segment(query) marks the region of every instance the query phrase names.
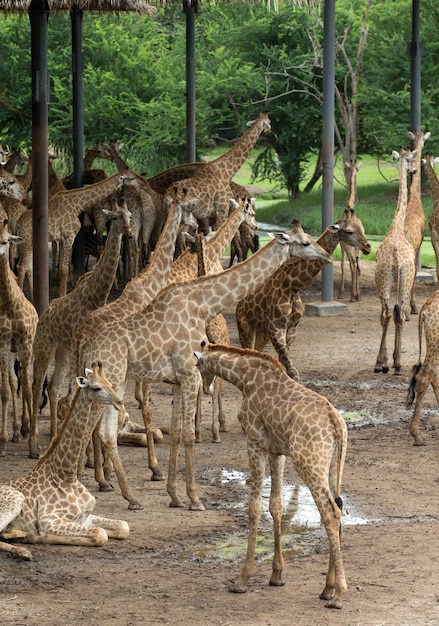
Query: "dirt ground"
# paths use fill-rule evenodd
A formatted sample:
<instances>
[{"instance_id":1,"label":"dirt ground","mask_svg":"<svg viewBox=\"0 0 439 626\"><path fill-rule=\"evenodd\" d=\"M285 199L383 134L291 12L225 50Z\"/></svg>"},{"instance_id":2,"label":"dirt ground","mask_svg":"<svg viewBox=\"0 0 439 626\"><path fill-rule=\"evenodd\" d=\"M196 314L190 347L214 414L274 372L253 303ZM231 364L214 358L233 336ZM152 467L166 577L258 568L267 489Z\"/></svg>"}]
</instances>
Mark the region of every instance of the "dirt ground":
<instances>
[{"instance_id":1,"label":"dirt ground","mask_svg":"<svg viewBox=\"0 0 439 626\"><path fill-rule=\"evenodd\" d=\"M196 445L196 477L205 512L192 512L186 509L170 509L164 482L151 482L145 449L120 445L120 453L130 482L144 508L139 511L129 511L115 479L112 493L99 493L91 469L87 469L83 480L96 497L96 513L127 520L132 531L127 541L110 540L106 547L90 549L58 546L32 546L33 562L19 562L5 554L0 557L0 623L17 626L104 624L110 626L161 624L203 626L366 625L423 625L439 623L439 431L438 409L431 389L424 408L422 426L428 445L414 448L408 429L411 413L403 408L407 387L418 352L417 317L413 315L403 330L403 375L373 373L380 338L379 305L373 281L373 264L363 263L361 302L348 304L345 314L332 317L303 317L292 352L304 383L327 397L349 420L349 444L344 476L343 556L348 586L342 611L327 610L317 596L323 588L328 561L328 543L320 525L310 523L315 514L289 463L285 474L286 508L284 525L285 587L269 587L271 567L271 522L267 513L262 521L260 554L246 595L235 595L228 591L229 584L237 578L246 545L248 487L244 484L248 469L245 440L236 419L241 394L231 385L224 385L223 393L229 427L220 444L210 443L208 398L204 399L203 442ZM8 445L7 455L0 459L1 483L29 471L35 462L27 458L26 442ZM171 387L157 385L154 389L154 425L167 426L171 410ZM419 305L437 288L435 282L418 282L416 292ZM320 277L303 292L304 302L320 301ZM156 449L162 469L168 468L168 435ZM132 419L142 421L130 386L125 400ZM184 496L184 456L181 452L179 474L180 495ZM233 344L238 344L233 314L227 314ZM47 443L47 409L39 426ZM334 299L338 283L339 266L334 264Z\"/></svg>"}]
</instances>

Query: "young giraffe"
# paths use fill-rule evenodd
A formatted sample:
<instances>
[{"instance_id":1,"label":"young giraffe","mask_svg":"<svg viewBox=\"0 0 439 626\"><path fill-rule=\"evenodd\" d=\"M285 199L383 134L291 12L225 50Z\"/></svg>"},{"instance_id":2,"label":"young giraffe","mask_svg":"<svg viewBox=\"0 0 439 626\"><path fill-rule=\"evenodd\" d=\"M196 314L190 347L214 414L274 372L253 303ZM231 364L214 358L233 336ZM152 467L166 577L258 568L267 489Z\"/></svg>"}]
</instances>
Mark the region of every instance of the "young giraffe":
<instances>
[{"instance_id":1,"label":"young giraffe","mask_svg":"<svg viewBox=\"0 0 439 626\"><path fill-rule=\"evenodd\" d=\"M227 153L206 164L190 178L177 181L172 184L165 193L165 198L169 197L187 207L197 219L209 217L213 217L215 222L214 229L218 228L227 218L229 210L228 200L231 196L230 181L249 155L261 133L269 133L271 129L271 124L267 114L260 113L258 119L250 123L250 128Z\"/></svg>"},{"instance_id":2,"label":"young giraffe","mask_svg":"<svg viewBox=\"0 0 439 626\"><path fill-rule=\"evenodd\" d=\"M412 142L414 150L416 150L416 157L414 163L415 170L412 175L404 225L405 233L406 238L413 247L415 254L415 276L417 271L417 259L425 233L426 225L426 219L422 204L421 187L421 164L422 150L426 140L430 137L431 133L427 133L417 132L413 133L409 131L408 135ZM418 310L416 303L414 294L416 281L414 280L410 297L410 308L412 314L416 314Z\"/></svg>"},{"instance_id":3,"label":"young giraffe","mask_svg":"<svg viewBox=\"0 0 439 626\"><path fill-rule=\"evenodd\" d=\"M381 342L375 366L374 372L388 373L387 332L392 313L390 309L390 300L393 283L396 283L396 303L393 310L393 316L395 327L395 334L393 358L393 366L396 374L400 374L401 366L401 344L403 324L408 315L407 311L416 274L415 253L413 247L406 238L404 225L407 203L407 171L414 171L416 151L402 150L400 154L394 150L393 156L399 163L399 187L398 202L393 220L385 237L378 249L376 255L375 281L381 305L381 313L380 318L382 330Z\"/></svg>"},{"instance_id":4,"label":"young giraffe","mask_svg":"<svg viewBox=\"0 0 439 626\"><path fill-rule=\"evenodd\" d=\"M85 377L77 377L77 391L59 434L52 442L47 450L30 473L7 484L0 485L0 530L2 539L22 538L24 542L32 544L95 546L103 546L109 538L126 539L129 535L129 527L125 521L106 518L94 515L95 498L77 478L78 468L83 444L95 424L89 422L91 404L109 404L117 410L123 409L123 402L116 394L106 377L101 363L93 363L90 370L85 371ZM10 545L0 540L0 549L24 560L32 560L31 552L24 547Z\"/></svg>"},{"instance_id":5,"label":"young giraffe","mask_svg":"<svg viewBox=\"0 0 439 626\"><path fill-rule=\"evenodd\" d=\"M236 308L236 320L242 348L251 348L263 351L269 339L289 376L298 380L298 373L287 351L295 339L298 325L304 312L304 308L298 291L303 287L321 271L323 264L320 260L305 260L292 258L275 272L263 285L240 301ZM355 221L353 211L346 209L342 218L326 229L316 242L331 255L341 240L361 250L365 254L369 254L371 248L361 229Z\"/></svg>"},{"instance_id":6,"label":"young giraffe","mask_svg":"<svg viewBox=\"0 0 439 626\"><path fill-rule=\"evenodd\" d=\"M429 225L432 245L434 249L436 258L436 276L439 283L439 181L434 168L439 162L439 157L435 158L433 154L427 154L425 161L425 168L430 185L433 205L433 210L429 221Z\"/></svg>"},{"instance_id":7,"label":"young giraffe","mask_svg":"<svg viewBox=\"0 0 439 626\"><path fill-rule=\"evenodd\" d=\"M109 196L121 186L138 185L136 179L126 173L118 173L96 184L77 189L60 191L50 198L48 212L48 234L50 242L57 242L59 246L59 275L60 281L59 296L67 294L67 286L72 247L76 236L80 228L79 214ZM19 220L17 226L17 234L23 238L24 242L20 250L18 266L18 284L23 287L24 279L27 275L31 298L33 291L32 252L32 215L31 211L26 211Z\"/></svg>"},{"instance_id":8,"label":"young giraffe","mask_svg":"<svg viewBox=\"0 0 439 626\"><path fill-rule=\"evenodd\" d=\"M125 203L119 207L114 199L113 211L105 211L111 225L104 251L93 270L82 276L72 291L65 295L52 300L38 322L33 349L34 359L33 406L29 442L30 458L38 458L38 438L37 415L44 379L54 357L55 365L48 386L50 404L51 438L56 436L59 393L70 361L70 348L76 328L80 325L90 312L104 305L112 288L119 263L121 243L123 234L131 239L132 233L130 222L131 215Z\"/></svg>"},{"instance_id":9,"label":"young giraffe","mask_svg":"<svg viewBox=\"0 0 439 626\"><path fill-rule=\"evenodd\" d=\"M165 225L153 255L147 266L137 276L127 283L121 295L115 300L91 312L77 329L75 335L75 343L79 337L86 342L92 340L96 332L107 323L112 321L121 323L134 312L139 311L150 303L154 297L166 284L173 258L176 236L181 222L191 223L191 215L186 213L179 205L171 205ZM122 495L129 503L129 509L141 508L128 483L117 449L117 432L111 446L107 445L106 453L113 463L121 490ZM147 401L142 406L142 414L146 429L149 466L152 472L152 480L163 480L163 476L159 468L155 453L152 426L152 417L149 411L150 405ZM109 491L113 488L104 475L100 450L100 438L107 439L104 429L99 426L93 434L95 476L101 491ZM70 371L76 371L76 352L72 350L72 359Z\"/></svg>"},{"instance_id":10,"label":"young giraffe","mask_svg":"<svg viewBox=\"0 0 439 626\"><path fill-rule=\"evenodd\" d=\"M308 258L318 258L331 262L331 256L305 234L298 221L291 232L276 233L273 241L247 260L240 264L213 276L204 276L188 283L174 285L166 288L145 308L122 320L103 324L97 329L94 325L86 338L79 337L76 352L78 369L93 353L97 358L106 355L107 376L118 392L122 395L128 373L137 380L152 383L156 381L172 383L174 396L170 434L170 452L167 490L173 507L184 506L176 491L177 460L179 441L184 440L186 462L186 484L191 510L204 510L198 496L194 477L194 418L200 382L199 374L193 366L193 350L207 339L206 326L209 321L259 285L292 255ZM106 410L101 422L100 434L109 448L117 446L117 433L118 417L114 410Z\"/></svg>"},{"instance_id":11,"label":"young giraffe","mask_svg":"<svg viewBox=\"0 0 439 626\"><path fill-rule=\"evenodd\" d=\"M359 278L360 280L360 265L361 249L350 245L343 241L340 244L342 253L341 266L341 273L338 297L341 299L344 294L345 268L345 260L348 259L351 275L351 291L350 302L358 301L360 297ZM353 211L356 203L357 190L356 179L357 175L362 163L356 163L354 159L349 163L345 164L349 171L349 182L347 203L346 207ZM360 219L353 213L354 220L364 235L365 233L363 225Z\"/></svg>"},{"instance_id":12,"label":"young giraffe","mask_svg":"<svg viewBox=\"0 0 439 626\"><path fill-rule=\"evenodd\" d=\"M418 320L419 354L418 362L413 368L413 376L409 388L406 401L406 408L410 409L415 401L415 407L410 426L410 432L414 439L414 446L422 446L426 444L419 431L420 423L420 417L425 395L431 382L436 398L439 404L439 343L438 339L439 305L439 289L424 303L420 311ZM426 351L424 362L422 362L422 337L423 331L425 335Z\"/></svg>"},{"instance_id":13,"label":"young giraffe","mask_svg":"<svg viewBox=\"0 0 439 626\"><path fill-rule=\"evenodd\" d=\"M129 266L128 273L130 277L137 275L142 265L142 259L146 258L149 241L157 216L158 209L162 214L162 200L158 203L154 194L148 188L147 180L131 171L128 165L120 155L119 151L122 145L113 142L105 146L108 153L108 157L115 165L119 172L131 172L131 175L142 179L142 184L134 188L125 190L125 197L128 207L132 213L133 236L130 242Z\"/></svg>"},{"instance_id":14,"label":"young giraffe","mask_svg":"<svg viewBox=\"0 0 439 626\"><path fill-rule=\"evenodd\" d=\"M7 214L0 208L0 362L2 417L2 428L0 436L0 456L4 456L8 437L8 410L12 389L13 412L13 441L18 442L22 436L27 437L29 429L29 419L32 409L32 391L31 382L33 354L32 347L38 319L38 315L32 303L28 300L19 286L9 264L9 242L17 243L21 241L18 237L9 233ZM21 432L15 396L16 384L10 369L11 357L11 352L15 353L21 367L20 378L22 387L23 409Z\"/></svg>"},{"instance_id":15,"label":"young giraffe","mask_svg":"<svg viewBox=\"0 0 439 626\"><path fill-rule=\"evenodd\" d=\"M219 376L236 386L244 395L238 418L246 435L250 469L249 532L247 555L238 580L231 588L232 592L243 593L247 591L247 583L253 572L257 534L261 511L262 490L267 458L269 462L271 476L270 511L273 518L275 550L270 584L276 586L284 585L283 574L284 564L281 543L283 504L282 486L285 457L291 457L294 468L310 490L321 516L330 544L329 566L325 586L319 597L328 601L325 607L342 609L342 595L347 589L340 548L341 496L341 485L347 445L347 427L342 417L326 398L294 381L286 375L281 364L271 356L254 351L218 345L209 347L208 351L195 354L205 387L209 385L212 375Z\"/></svg>"}]
</instances>

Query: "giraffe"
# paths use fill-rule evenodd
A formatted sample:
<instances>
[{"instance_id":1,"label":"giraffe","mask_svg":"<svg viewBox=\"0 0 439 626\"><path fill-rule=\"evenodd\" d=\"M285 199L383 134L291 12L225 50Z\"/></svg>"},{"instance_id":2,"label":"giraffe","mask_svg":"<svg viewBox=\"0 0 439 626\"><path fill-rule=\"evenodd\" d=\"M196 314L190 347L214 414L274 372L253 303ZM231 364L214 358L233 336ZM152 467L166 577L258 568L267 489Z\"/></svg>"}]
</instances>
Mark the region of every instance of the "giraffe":
<instances>
[{"instance_id":1,"label":"giraffe","mask_svg":"<svg viewBox=\"0 0 439 626\"><path fill-rule=\"evenodd\" d=\"M27 194L22 184L20 183L15 175L9 172L3 167L0 166L0 200L4 197L9 197L14 198L18 200L23 201L27 198Z\"/></svg>"},{"instance_id":2,"label":"giraffe","mask_svg":"<svg viewBox=\"0 0 439 626\"><path fill-rule=\"evenodd\" d=\"M416 273L415 254L413 247L406 238L404 225L407 202L407 171L413 172L417 151L401 150L400 155L397 151L393 151L393 158L399 162L399 190L397 206L393 220L384 239L377 250L376 257L375 282L381 305L381 313L380 318L382 330L382 336L374 372L388 373L387 332L392 313L390 309L390 300L393 283L396 283L396 301L393 311L393 316L395 327L395 334L393 358L393 366L396 374L400 374L401 366L401 344L403 324L408 315L407 309Z\"/></svg>"},{"instance_id":3,"label":"giraffe","mask_svg":"<svg viewBox=\"0 0 439 626\"><path fill-rule=\"evenodd\" d=\"M275 233L273 240L247 260L218 274L201 277L190 282L167 287L145 308L123 319L92 327L88 336L78 338L76 347L77 369L93 354L99 359L106 354L107 375L117 392L122 395L127 375L133 376L135 380L152 383L158 381L172 383L174 396L170 434L170 453L167 490L171 500L171 507L185 506L177 494L176 481L178 448L181 438L184 442L186 463L186 490L190 500L190 510L204 510L198 496L194 476L194 418L200 381L199 375L193 366L193 350L206 338L206 324L217 315L234 304L247 293L256 288L287 259L293 255L309 258L319 258L332 263L332 257L312 240L302 229L300 222L296 221L292 230L285 233ZM117 447L117 428L118 420L115 411L106 410L101 420L100 435L109 451Z\"/></svg>"},{"instance_id":4,"label":"giraffe","mask_svg":"<svg viewBox=\"0 0 439 626\"><path fill-rule=\"evenodd\" d=\"M360 280L360 264L361 250L350 245L343 241L340 244L342 253L341 266L341 273L338 297L341 299L344 294L345 266L345 259L348 259L351 275L351 291L350 302L358 301L360 297L359 278ZM353 210L356 203L357 191L356 176L362 164L353 160L345 165L349 172L348 198L347 199L346 208ZM353 213L355 222L365 235L364 227L360 219Z\"/></svg>"},{"instance_id":5,"label":"giraffe","mask_svg":"<svg viewBox=\"0 0 439 626\"><path fill-rule=\"evenodd\" d=\"M250 128L227 153L206 164L190 178L176 181L172 183L165 193L165 203L170 198L191 210L193 215L198 219L209 217L214 217L214 229L218 228L227 218L229 208L227 199L231 196L230 181L249 155L261 133L269 133L271 129L271 124L267 114L260 113L258 119L248 124Z\"/></svg>"},{"instance_id":6,"label":"giraffe","mask_svg":"<svg viewBox=\"0 0 439 626\"><path fill-rule=\"evenodd\" d=\"M152 191L147 180L143 177L133 172L129 166L120 154L120 150L124 145L114 142L105 145L108 157L116 166L119 172L130 172L140 183L138 187L126 191L126 198L128 207L133 214L133 236L130 243L131 247L129 260L130 264L129 273L130 276L135 276L138 272L142 265L142 259L147 258L149 241L155 225L158 220L163 227L163 204L162 197Z\"/></svg>"},{"instance_id":7,"label":"giraffe","mask_svg":"<svg viewBox=\"0 0 439 626\"><path fill-rule=\"evenodd\" d=\"M9 243L20 243L20 239L16 236L9 233L7 214L0 208L0 360L1 382L2 426L0 437L0 456L4 456L8 439L8 411L12 387L13 415L13 433L12 440L17 443L20 439L20 435L26 438L29 428L29 419L32 409L31 371L33 358L32 353L32 347L38 319L38 315L32 303L28 300L19 286L9 264ZM14 352L21 365L20 379L22 384L23 414L20 433L20 426L17 407L15 400L15 382L12 377L10 366L11 362L11 352Z\"/></svg>"},{"instance_id":8,"label":"giraffe","mask_svg":"<svg viewBox=\"0 0 439 626\"><path fill-rule=\"evenodd\" d=\"M229 267L232 266L236 256L237 262L241 262L247 258L249 249L253 253L259 249L259 240L257 234L250 227L247 223L242 223L232 240L231 245Z\"/></svg>"},{"instance_id":9,"label":"giraffe","mask_svg":"<svg viewBox=\"0 0 439 626\"><path fill-rule=\"evenodd\" d=\"M410 434L414 437L414 446L424 446L425 442L419 432L420 422L420 417L425 395L431 382L437 400L439 403L439 363L438 359L439 355L438 327L439 305L439 289L423 304L419 313L418 323L419 351L418 363L413 368L413 373L406 399L406 408L410 409L415 401L415 406L410 426ZM422 362L422 338L425 333L426 351L424 362Z\"/></svg>"},{"instance_id":10,"label":"giraffe","mask_svg":"<svg viewBox=\"0 0 439 626\"><path fill-rule=\"evenodd\" d=\"M87 149L86 153L83 160L83 184L86 185L92 184L104 180L107 176L104 170L93 168L94 160L98 158L102 159L106 159L107 157L106 153L102 145L98 143L94 146ZM74 181L75 173L74 172L62 179L62 183L66 189L71 189L75 187L73 185Z\"/></svg>"},{"instance_id":11,"label":"giraffe","mask_svg":"<svg viewBox=\"0 0 439 626\"><path fill-rule=\"evenodd\" d=\"M239 348L218 345L209 347L208 351L195 353L198 368L202 375L204 386L208 386L212 375L219 376L233 384L242 392L243 400L238 417L246 435L250 469L249 531L247 553L239 578L230 590L236 593L247 592L247 584L253 572L257 534L261 511L262 489L267 457L271 472L270 511L273 518L275 551L270 584L276 586L284 585L283 573L284 565L281 543L283 504L282 486L285 457L290 457L295 470L309 488L318 509L328 537L330 548L329 566L325 586L319 597L328 601L325 607L342 609L342 595L347 589L340 547L341 511L342 507L341 484L347 446L347 426L338 411L321 395L299 384L287 376L280 362L267 354Z\"/></svg>"},{"instance_id":12,"label":"giraffe","mask_svg":"<svg viewBox=\"0 0 439 626\"><path fill-rule=\"evenodd\" d=\"M44 378L53 359L55 363L48 387L50 406L51 439L56 435L57 429L58 400L61 387L69 364L70 348L75 331L89 313L105 304L113 284L119 262L122 236L132 237L130 221L131 215L125 203L119 207L114 199L114 206L112 211L105 210L111 225L104 251L94 268L80 278L74 289L67 294L52 300L38 321L33 350L34 360L33 405L29 442L30 458L38 458L38 439L37 416Z\"/></svg>"},{"instance_id":13,"label":"giraffe","mask_svg":"<svg viewBox=\"0 0 439 626\"><path fill-rule=\"evenodd\" d=\"M408 135L416 152L416 157L414 161L415 170L412 175L408 199L404 224L405 235L410 244L412 245L415 253L415 276L417 271L417 259L425 233L426 225L426 219L422 204L421 189L421 164L422 150L426 141L432 133L414 132L409 131ZM410 297L410 309L412 314L418 314L418 309L416 303L414 294L416 281L414 280Z\"/></svg>"},{"instance_id":14,"label":"giraffe","mask_svg":"<svg viewBox=\"0 0 439 626\"><path fill-rule=\"evenodd\" d=\"M23 153L20 148L15 150L12 154L9 155L7 160L3 167L7 172L14 174L14 169L15 171L16 166L20 166L25 164L28 160Z\"/></svg>"},{"instance_id":15,"label":"giraffe","mask_svg":"<svg viewBox=\"0 0 439 626\"><path fill-rule=\"evenodd\" d=\"M291 377L298 379L298 373L288 353L288 349L295 339L297 328L304 311L303 305L298 291L321 271L323 265L320 260L308 260L292 258L275 272L263 285L240 301L236 308L236 320L241 346L245 348L252 348L262 351L269 339L276 351L279 359ZM365 254L370 254L371 248L362 231L353 218L354 214L353 210L346 209L342 217L324 231L317 241L331 255L341 240L361 250Z\"/></svg>"},{"instance_id":16,"label":"giraffe","mask_svg":"<svg viewBox=\"0 0 439 626\"><path fill-rule=\"evenodd\" d=\"M126 539L129 535L129 525L124 521L105 518L94 514L95 498L77 478L77 470L84 441L93 426L89 421L91 404L111 404L117 411L123 408L122 400L117 396L106 377L102 363L93 363L90 369L85 370L85 376L76 378L77 392L59 434L52 442L47 450L28 474L0 486L0 521L1 539L20 538L27 544L72 545L91 547L103 546L109 538ZM31 560L33 556L27 548L8 544L0 540L0 550L6 551L20 559Z\"/></svg>"},{"instance_id":17,"label":"giraffe","mask_svg":"<svg viewBox=\"0 0 439 626\"><path fill-rule=\"evenodd\" d=\"M121 186L137 185L136 179L125 173L113 175L98 183L83 188L61 191L50 198L48 212L48 233L50 242L57 242L59 246L59 275L60 279L59 296L66 295L72 246L81 225L78 216L82 212L110 195ZM17 234L24 240L20 251L18 266L18 284L23 287L24 279L27 275L31 299L33 295L32 246L32 215L31 211L26 211L20 218L17 225Z\"/></svg>"},{"instance_id":18,"label":"giraffe","mask_svg":"<svg viewBox=\"0 0 439 626\"><path fill-rule=\"evenodd\" d=\"M109 322L121 322L135 312L139 311L150 303L154 297L166 284L173 258L176 236L181 222L191 222L191 216L178 205L172 204L169 210L166 222L155 250L147 266L138 275L128 282L120 296L113 301L91 312L75 331L74 346L79 338L86 342L91 341L96 331ZM149 466L152 472L152 480L163 480L163 476L158 464L155 453L152 426L152 417L149 409L151 404L145 401L142 405L142 415L145 425L147 440ZM116 441L108 452L115 469L123 497L129 502L129 509L135 509L142 507L135 497L127 481L123 467L118 454ZM95 450L95 475L101 491L107 491L113 488L103 475L102 460L100 452L100 427L95 430L93 437L93 442ZM72 349L71 371L76 370L76 351Z\"/></svg>"},{"instance_id":19,"label":"giraffe","mask_svg":"<svg viewBox=\"0 0 439 626\"><path fill-rule=\"evenodd\" d=\"M434 249L436 258L436 276L439 283L439 182L434 168L439 162L439 157L435 158L433 154L427 154L425 161L425 168L430 185L433 204L433 210L429 221L429 225L432 245Z\"/></svg>"}]
</instances>

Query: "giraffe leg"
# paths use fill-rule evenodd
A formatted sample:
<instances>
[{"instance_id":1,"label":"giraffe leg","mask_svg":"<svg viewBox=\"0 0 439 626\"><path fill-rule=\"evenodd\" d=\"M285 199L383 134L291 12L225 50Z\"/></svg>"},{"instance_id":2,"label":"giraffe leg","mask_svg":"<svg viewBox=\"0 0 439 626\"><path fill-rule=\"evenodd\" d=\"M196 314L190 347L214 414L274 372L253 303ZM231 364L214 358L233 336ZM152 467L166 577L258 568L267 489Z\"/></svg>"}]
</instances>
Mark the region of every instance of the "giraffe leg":
<instances>
[{"instance_id":1,"label":"giraffe leg","mask_svg":"<svg viewBox=\"0 0 439 626\"><path fill-rule=\"evenodd\" d=\"M326 608L331 608L342 609L342 595L347 590L347 586L344 571L341 555L340 542L340 528L341 510L337 505L332 496L328 487L325 500L321 500L322 496L312 493L320 512L321 516L328 538L330 546L330 555L329 564L325 587L320 595L320 599L329 600L326 604Z\"/></svg>"},{"instance_id":2,"label":"giraffe leg","mask_svg":"<svg viewBox=\"0 0 439 626\"><path fill-rule=\"evenodd\" d=\"M299 380L299 373L297 369L293 366L292 361L288 353L288 349L286 343L286 338L284 332L277 332L271 335L270 339L272 344L278 355L279 360L284 367L289 377L297 381Z\"/></svg>"},{"instance_id":3,"label":"giraffe leg","mask_svg":"<svg viewBox=\"0 0 439 626\"><path fill-rule=\"evenodd\" d=\"M50 433L51 439L56 436L58 428L58 405L61 389L69 364L70 355L69 350L62 345L58 345L55 354L55 366L49 382L48 389L50 408Z\"/></svg>"},{"instance_id":4,"label":"giraffe leg","mask_svg":"<svg viewBox=\"0 0 439 626\"><path fill-rule=\"evenodd\" d=\"M162 471L159 466L157 458L155 453L154 436L152 425L152 412L151 389L150 385L147 383L142 383L142 415L144 423L147 442L148 454L148 465L152 473L151 480L154 481L161 481L165 479Z\"/></svg>"},{"instance_id":5,"label":"giraffe leg","mask_svg":"<svg viewBox=\"0 0 439 626\"><path fill-rule=\"evenodd\" d=\"M379 351L376 362L374 370L375 373L383 372L384 373L388 373L389 369L388 364L387 343L386 343L388 327L390 322L391 316L388 305L383 303L382 307L380 319L382 328L382 336Z\"/></svg>"},{"instance_id":6,"label":"giraffe leg","mask_svg":"<svg viewBox=\"0 0 439 626\"><path fill-rule=\"evenodd\" d=\"M249 503L249 526L247 550L245 560L241 570L240 577L230 589L231 592L238 593L243 593L247 592L247 584L254 571L254 561L257 535L262 507L262 492L263 480L265 472L266 456L260 449L249 449L250 475L250 485L251 489Z\"/></svg>"},{"instance_id":7,"label":"giraffe leg","mask_svg":"<svg viewBox=\"0 0 439 626\"><path fill-rule=\"evenodd\" d=\"M346 255L345 251L342 247L341 252L342 254L340 267L341 269L340 283L339 286L338 299L342 299L344 294L345 273L345 269Z\"/></svg>"},{"instance_id":8,"label":"giraffe leg","mask_svg":"<svg viewBox=\"0 0 439 626\"><path fill-rule=\"evenodd\" d=\"M4 456L6 452L6 446L8 439L8 412L10 397L9 372L9 347L5 350L1 350L0 363L1 387L0 392L2 407L2 429L0 435L0 456Z\"/></svg>"},{"instance_id":9,"label":"giraffe leg","mask_svg":"<svg viewBox=\"0 0 439 626\"><path fill-rule=\"evenodd\" d=\"M283 586L285 583L282 576L284 567L284 561L282 553L281 534L282 517L284 507L282 487L283 485L283 477L285 461L285 456L275 455L269 454L271 481L271 485L269 507L270 513L273 519L274 541L274 554L272 566L272 574L270 580L270 585L277 586Z\"/></svg>"},{"instance_id":10,"label":"giraffe leg","mask_svg":"<svg viewBox=\"0 0 439 626\"><path fill-rule=\"evenodd\" d=\"M358 284L357 265L356 261L353 256L349 256L349 263L351 275L351 289L350 302L354 302L359 300L358 292L357 288Z\"/></svg>"},{"instance_id":11,"label":"giraffe leg","mask_svg":"<svg viewBox=\"0 0 439 626\"><path fill-rule=\"evenodd\" d=\"M21 424L19 416L17 399L18 395L18 383L16 374L14 368L15 354L11 353L11 357L9 361L9 385L11 393L12 404L13 414L13 431L12 440L15 444L22 440L21 431Z\"/></svg>"},{"instance_id":12,"label":"giraffe leg","mask_svg":"<svg viewBox=\"0 0 439 626\"><path fill-rule=\"evenodd\" d=\"M22 531L15 532L13 527L8 528L11 523L18 517L22 509L25 499L24 494L17 489L9 485L0 485L0 539L6 539L23 538L24 535ZM15 557L24 560L32 560L32 555L27 548L20 546L15 546L0 540L0 551L8 552Z\"/></svg>"},{"instance_id":13,"label":"giraffe leg","mask_svg":"<svg viewBox=\"0 0 439 626\"><path fill-rule=\"evenodd\" d=\"M181 430L182 426L181 419L181 390L179 385L174 384L173 389L173 402L172 415L170 429L170 443L169 462L167 484L167 492L171 499L170 508L183 508L185 505L178 495L176 486L177 476L177 467L178 449L181 438Z\"/></svg>"},{"instance_id":14,"label":"giraffe leg","mask_svg":"<svg viewBox=\"0 0 439 626\"><path fill-rule=\"evenodd\" d=\"M430 381L430 375L428 365L424 364L415 376L416 393L415 406L410 426L410 434L414 437L414 446L424 446L425 442L419 432L420 424L420 417L424 400ZM436 394L435 384L432 382L433 388ZM435 381L435 382L437 386L437 381Z\"/></svg>"},{"instance_id":15,"label":"giraffe leg","mask_svg":"<svg viewBox=\"0 0 439 626\"><path fill-rule=\"evenodd\" d=\"M196 376L192 376L184 378L181 383L182 395L181 407L182 423L182 437L185 450L186 472L186 491L189 498L189 509L199 511L206 510L199 498L195 480L195 465L194 446L195 442L194 421L194 416L198 393L201 387L201 376L196 369Z\"/></svg>"},{"instance_id":16,"label":"giraffe leg","mask_svg":"<svg viewBox=\"0 0 439 626\"><path fill-rule=\"evenodd\" d=\"M394 372L396 375L400 374L401 368L401 356L402 334L402 330L405 319L405 315L403 306L395 305L394 310L395 338L393 357L393 364Z\"/></svg>"}]
</instances>

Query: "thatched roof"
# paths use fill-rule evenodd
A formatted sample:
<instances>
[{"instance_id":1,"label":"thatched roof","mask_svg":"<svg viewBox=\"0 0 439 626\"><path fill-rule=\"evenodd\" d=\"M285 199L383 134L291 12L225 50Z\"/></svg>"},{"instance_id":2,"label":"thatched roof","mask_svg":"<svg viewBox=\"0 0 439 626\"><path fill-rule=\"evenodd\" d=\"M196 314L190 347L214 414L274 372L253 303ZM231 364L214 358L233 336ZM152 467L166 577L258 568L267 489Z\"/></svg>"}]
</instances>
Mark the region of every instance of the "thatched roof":
<instances>
[{"instance_id":1,"label":"thatched roof","mask_svg":"<svg viewBox=\"0 0 439 626\"><path fill-rule=\"evenodd\" d=\"M77 5L83 11L99 13L109 12L117 14L123 12L131 12L140 14L153 15L156 9L144 0L46 0L48 9L55 12L60 11L68 11ZM31 4L31 0L0 0L0 12L7 13L27 13Z\"/></svg>"}]
</instances>

